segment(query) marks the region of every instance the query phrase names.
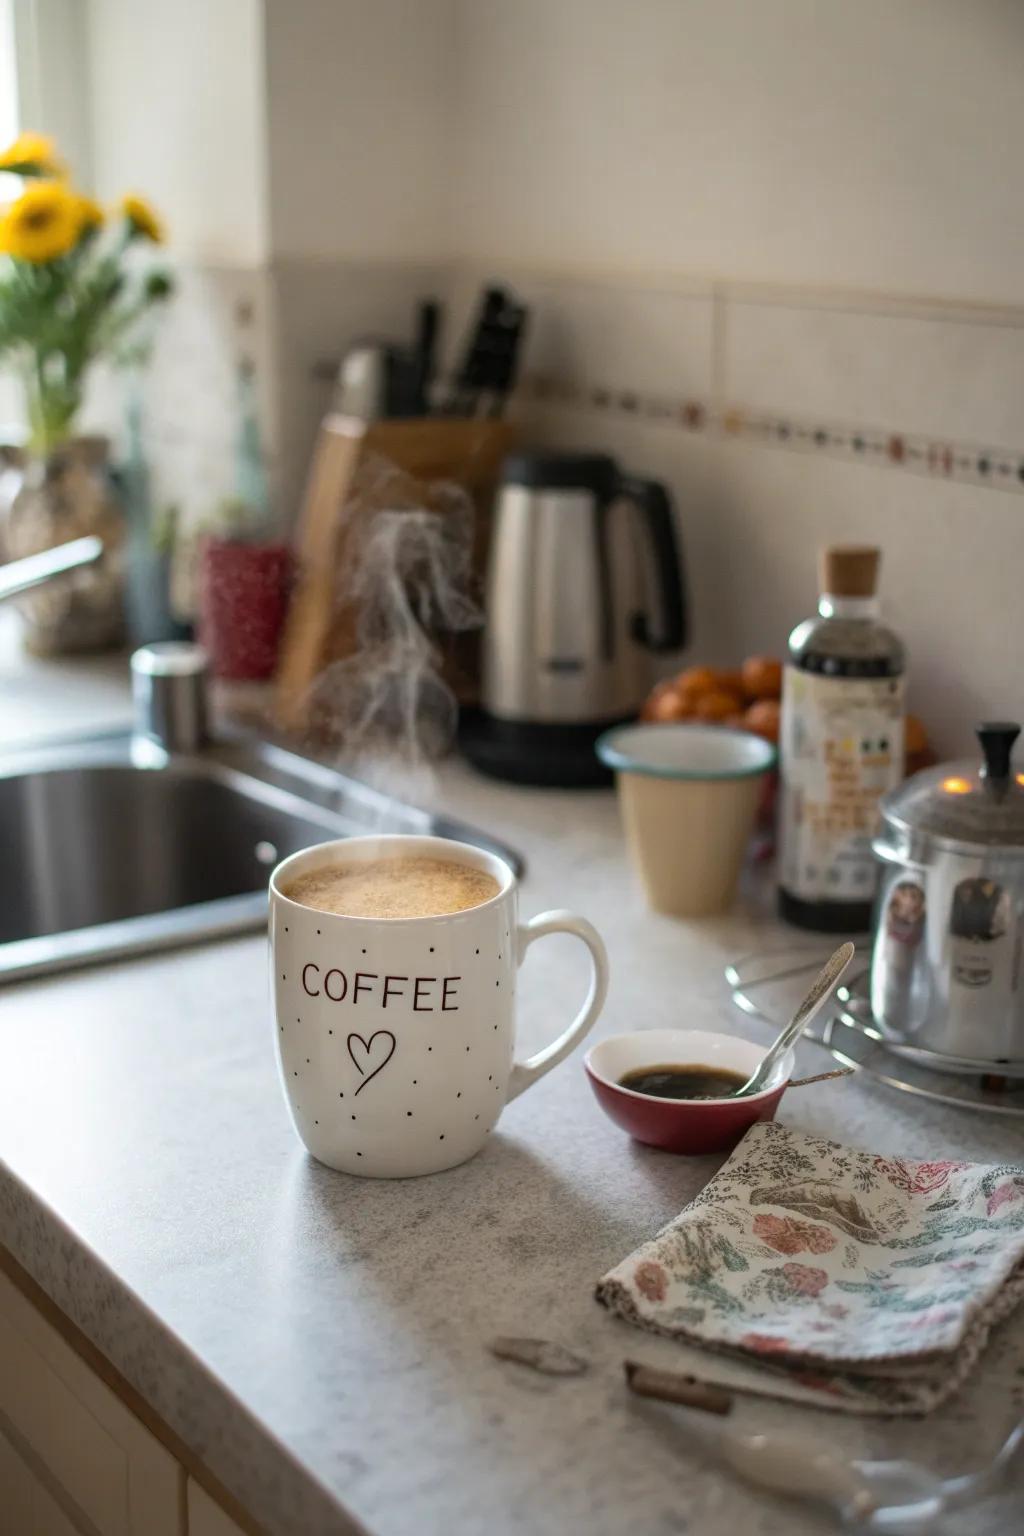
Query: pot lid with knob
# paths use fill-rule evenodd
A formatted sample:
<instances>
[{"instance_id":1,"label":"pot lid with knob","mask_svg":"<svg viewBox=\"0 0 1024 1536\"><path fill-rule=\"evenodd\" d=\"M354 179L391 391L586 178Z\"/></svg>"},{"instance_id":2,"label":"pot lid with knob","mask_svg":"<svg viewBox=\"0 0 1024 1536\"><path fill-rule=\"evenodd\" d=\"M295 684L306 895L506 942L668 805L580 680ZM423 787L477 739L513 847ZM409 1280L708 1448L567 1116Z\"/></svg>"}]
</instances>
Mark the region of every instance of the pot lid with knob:
<instances>
[{"instance_id":1,"label":"pot lid with knob","mask_svg":"<svg viewBox=\"0 0 1024 1536\"><path fill-rule=\"evenodd\" d=\"M1024 772L1016 773L1012 759L1013 747L1022 727L1014 722L986 722L976 727L982 758L941 764L918 773L884 796L880 806L884 829L873 845L880 856L923 858L931 848L978 855L995 853L1024 856Z\"/></svg>"}]
</instances>

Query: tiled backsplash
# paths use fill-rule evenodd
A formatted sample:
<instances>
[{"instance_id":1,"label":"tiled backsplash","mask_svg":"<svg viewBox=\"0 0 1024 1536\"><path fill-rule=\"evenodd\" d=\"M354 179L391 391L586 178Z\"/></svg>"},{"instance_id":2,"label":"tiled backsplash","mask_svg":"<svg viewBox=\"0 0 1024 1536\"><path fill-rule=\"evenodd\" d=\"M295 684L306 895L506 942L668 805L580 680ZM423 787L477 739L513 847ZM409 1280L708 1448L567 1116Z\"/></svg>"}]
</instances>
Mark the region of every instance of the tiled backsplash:
<instances>
[{"instance_id":1,"label":"tiled backsplash","mask_svg":"<svg viewBox=\"0 0 1024 1536\"><path fill-rule=\"evenodd\" d=\"M723 294L722 385L731 404L808 421L819 418L853 427L882 428L890 434L1024 450L1024 312L871 304L863 301L829 307L732 297Z\"/></svg>"},{"instance_id":2,"label":"tiled backsplash","mask_svg":"<svg viewBox=\"0 0 1024 1536\"><path fill-rule=\"evenodd\" d=\"M609 281L520 277L514 283L534 309L520 393L530 399L654 421L689 432L717 433L789 449L857 459L874 466L1024 492L1024 311L935 305L855 296L814 296L714 283L658 288ZM485 274L462 271L453 286L463 304Z\"/></svg>"},{"instance_id":3,"label":"tiled backsplash","mask_svg":"<svg viewBox=\"0 0 1024 1536\"><path fill-rule=\"evenodd\" d=\"M817 591L816 550L827 542L877 542L884 548L883 599L888 618L906 636L911 656L911 700L941 753L970 750L970 723L983 715L1019 716L1024 708L1016 658L1024 647L1024 505L1024 312L949 307L849 296L814 296L720 285L668 287L504 273L537 311L518 404L531 431L550 444L607 448L636 472L663 477L676 501L694 608L693 655L725 665L754 650L781 651L793 622L813 610ZM462 270L453 289L461 305L492 272Z\"/></svg>"},{"instance_id":4,"label":"tiled backsplash","mask_svg":"<svg viewBox=\"0 0 1024 1536\"><path fill-rule=\"evenodd\" d=\"M453 365L481 282L491 277L510 281L532 307L519 394L534 412L545 403L660 423L666 429L715 434L791 450L853 459L884 469L1024 492L1024 311L930 305L845 295L813 297L718 284L643 285L637 282L434 267L321 262L285 262L267 272L185 269L170 318L159 334L149 390L151 435L178 463L169 479L190 503L224 482L224 450L233 433L234 365L240 355L253 357L261 380L266 429L283 501L294 508L315 428L331 392L324 371L360 333L410 335L414 301L427 293L448 299L444 352ZM112 397L105 388L90 415L109 420Z\"/></svg>"},{"instance_id":5,"label":"tiled backsplash","mask_svg":"<svg viewBox=\"0 0 1024 1536\"><path fill-rule=\"evenodd\" d=\"M692 282L664 284L484 268L296 262L263 273L224 270L187 273L158 345L150 380L150 439L157 487L196 515L213 506L230 485L237 359L249 355L257 365L279 505L286 520L299 506L310 445L330 394L330 366L361 333L409 336L415 300L434 293L446 302L444 349L448 367L457 359L479 288L490 279L511 284L531 306L531 328L515 407L529 436L552 444L606 448L636 472L663 477L677 502L695 612L693 655L725 663L753 650L780 651L791 623L814 607L816 548L832 540L877 541L885 548L883 587L887 613L908 640L913 663L911 697L942 751L966 748L977 715L1024 713L1017 658L1024 650L1024 505L1024 312Z\"/></svg>"},{"instance_id":6,"label":"tiled backsplash","mask_svg":"<svg viewBox=\"0 0 1024 1536\"><path fill-rule=\"evenodd\" d=\"M348 346L359 337L378 335L412 341L416 300L434 295L444 298L449 274L442 267L426 265L359 264L321 260L296 260L277 263L268 275L273 297L273 380L275 407L276 480L287 515L293 517L299 505L317 427L331 399L332 373Z\"/></svg>"}]
</instances>

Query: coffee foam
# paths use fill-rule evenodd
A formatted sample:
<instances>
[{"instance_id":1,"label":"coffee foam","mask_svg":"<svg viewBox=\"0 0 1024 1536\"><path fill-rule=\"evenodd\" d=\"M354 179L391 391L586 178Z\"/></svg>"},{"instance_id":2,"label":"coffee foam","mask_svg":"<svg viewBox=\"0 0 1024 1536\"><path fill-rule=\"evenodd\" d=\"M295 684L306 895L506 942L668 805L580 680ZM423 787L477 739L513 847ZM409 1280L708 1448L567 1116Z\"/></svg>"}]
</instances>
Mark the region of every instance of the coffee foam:
<instances>
[{"instance_id":1,"label":"coffee foam","mask_svg":"<svg viewBox=\"0 0 1024 1536\"><path fill-rule=\"evenodd\" d=\"M327 865L296 877L281 889L287 898L307 907L335 915L385 919L447 915L477 907L500 893L500 884L490 873L452 861L421 856Z\"/></svg>"}]
</instances>

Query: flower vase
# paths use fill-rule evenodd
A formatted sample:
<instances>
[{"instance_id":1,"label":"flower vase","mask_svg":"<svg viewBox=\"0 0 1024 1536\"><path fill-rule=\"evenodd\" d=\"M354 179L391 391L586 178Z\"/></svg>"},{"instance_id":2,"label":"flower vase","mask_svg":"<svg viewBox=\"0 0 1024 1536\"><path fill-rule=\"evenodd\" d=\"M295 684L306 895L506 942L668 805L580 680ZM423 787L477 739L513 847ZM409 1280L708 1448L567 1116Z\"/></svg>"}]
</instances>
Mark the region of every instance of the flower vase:
<instances>
[{"instance_id":1,"label":"flower vase","mask_svg":"<svg viewBox=\"0 0 1024 1536\"><path fill-rule=\"evenodd\" d=\"M87 535L97 535L104 543L104 553L95 564L43 586L17 599L24 623L24 645L32 654L49 656L106 650L123 642L123 571L126 528L123 510L109 468L107 439L83 436L70 439L42 457L28 457L7 516L4 542L7 559L23 558Z\"/></svg>"}]
</instances>

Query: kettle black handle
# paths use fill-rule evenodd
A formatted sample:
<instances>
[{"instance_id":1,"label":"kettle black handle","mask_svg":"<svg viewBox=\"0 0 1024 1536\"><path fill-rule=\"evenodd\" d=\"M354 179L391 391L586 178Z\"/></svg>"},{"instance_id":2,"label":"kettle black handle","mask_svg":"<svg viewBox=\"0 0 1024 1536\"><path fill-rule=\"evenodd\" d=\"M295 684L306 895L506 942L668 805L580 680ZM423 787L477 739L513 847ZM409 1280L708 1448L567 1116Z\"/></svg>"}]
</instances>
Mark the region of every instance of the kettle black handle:
<instances>
[{"instance_id":1,"label":"kettle black handle","mask_svg":"<svg viewBox=\"0 0 1024 1536\"><path fill-rule=\"evenodd\" d=\"M982 748L984 763L981 776L996 784L1008 781L1012 772L1011 763L1012 750L1021 728L1016 722L997 721L980 723L976 728L976 733Z\"/></svg>"},{"instance_id":2,"label":"kettle black handle","mask_svg":"<svg viewBox=\"0 0 1024 1536\"><path fill-rule=\"evenodd\" d=\"M671 503L664 486L658 481L623 476L619 486L620 493L634 502L642 512L651 542L660 591L661 631L658 635L652 633L647 613L639 612L632 616L631 629L634 640L653 652L669 652L682 649L688 641L688 617L680 549L676 537Z\"/></svg>"}]
</instances>

